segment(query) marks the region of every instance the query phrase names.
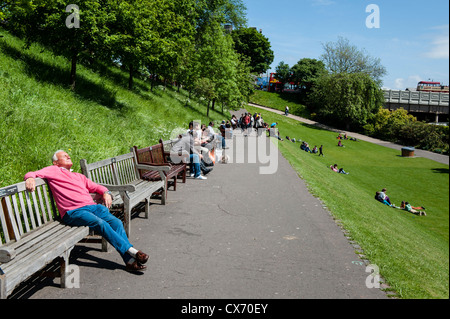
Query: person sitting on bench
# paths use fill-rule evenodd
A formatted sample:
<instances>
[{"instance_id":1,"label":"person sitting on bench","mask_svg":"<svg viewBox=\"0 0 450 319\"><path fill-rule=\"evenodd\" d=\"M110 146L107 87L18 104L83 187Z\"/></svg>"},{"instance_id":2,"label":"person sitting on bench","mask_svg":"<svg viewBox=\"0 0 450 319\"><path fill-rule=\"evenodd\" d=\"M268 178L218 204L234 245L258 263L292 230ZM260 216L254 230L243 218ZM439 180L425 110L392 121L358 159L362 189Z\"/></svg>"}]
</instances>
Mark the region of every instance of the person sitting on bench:
<instances>
[{"instance_id":1,"label":"person sitting on bench","mask_svg":"<svg viewBox=\"0 0 450 319\"><path fill-rule=\"evenodd\" d=\"M147 268L144 264L148 261L149 256L141 251L133 248L127 237L122 221L115 217L109 212L112 202L112 196L110 191L106 187L94 183L83 175L79 173L72 172L71 168L73 164L69 155L64 150L57 150L52 157L53 165L34 172L28 172L24 177L26 189L32 193L35 189L35 178L41 178L46 179L52 192L63 223L70 226L88 226L107 240L119 253L125 263L126 270L132 272L143 271ZM105 205L96 204L89 193L95 193L102 194Z\"/></svg>"}]
</instances>

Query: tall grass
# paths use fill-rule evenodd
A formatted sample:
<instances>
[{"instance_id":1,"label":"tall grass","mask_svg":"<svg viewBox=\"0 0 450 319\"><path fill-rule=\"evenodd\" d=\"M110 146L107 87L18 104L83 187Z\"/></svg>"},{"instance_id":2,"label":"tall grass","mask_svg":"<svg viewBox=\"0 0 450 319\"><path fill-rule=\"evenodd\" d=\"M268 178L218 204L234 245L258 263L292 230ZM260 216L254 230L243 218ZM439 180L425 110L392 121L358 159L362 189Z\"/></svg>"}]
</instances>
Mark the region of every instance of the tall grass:
<instances>
[{"instance_id":1,"label":"tall grass","mask_svg":"<svg viewBox=\"0 0 450 319\"><path fill-rule=\"evenodd\" d=\"M210 118L206 117L206 103L192 98L186 107L187 92L169 87L156 86L151 92L149 83L141 79L135 80L135 89L131 91L127 89L127 74L116 67L102 67L90 68L79 65L76 91L71 91L69 87L70 62L65 58L54 55L38 45L33 45L28 49L24 49L24 43L0 28L0 187L21 181L25 173L51 164L50 158L54 151L61 149L67 150L73 159L75 171L79 171L79 159L84 158L91 162L129 152L131 147L135 145L142 147L156 144L160 138L166 139L171 137L172 130L182 131L187 129L189 121L199 120L206 124L209 120L218 121L228 117L216 111L210 111Z\"/></svg>"},{"instance_id":2,"label":"tall grass","mask_svg":"<svg viewBox=\"0 0 450 319\"><path fill-rule=\"evenodd\" d=\"M401 298L449 298L449 167L424 158L402 158L399 151L362 141L344 141L345 148L337 147L336 133L310 126L271 112L261 112L265 120L271 122L277 121L281 135L306 141L313 147L323 145L324 158L300 150L300 143L295 143L285 140L277 144L283 155L306 182L311 192L322 200L335 218L339 220L350 235L363 249L363 253L370 262L378 266L382 275ZM385 187L388 189L388 194L393 202L399 206L402 200L408 201L417 206L424 205L428 216L420 217L401 210L388 207L374 200L375 192ZM350 173L349 175L337 174L328 167L336 163ZM262 111L249 106L248 110L253 113Z\"/></svg>"}]
</instances>

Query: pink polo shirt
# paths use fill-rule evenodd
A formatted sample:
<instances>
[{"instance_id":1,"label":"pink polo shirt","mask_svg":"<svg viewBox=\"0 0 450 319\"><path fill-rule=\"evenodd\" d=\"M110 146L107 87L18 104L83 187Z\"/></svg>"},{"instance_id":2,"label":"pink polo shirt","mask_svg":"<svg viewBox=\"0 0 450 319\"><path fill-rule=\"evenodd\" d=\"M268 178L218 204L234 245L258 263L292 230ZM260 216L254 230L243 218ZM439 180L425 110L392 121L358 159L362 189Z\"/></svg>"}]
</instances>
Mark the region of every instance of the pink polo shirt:
<instances>
[{"instance_id":1,"label":"pink polo shirt","mask_svg":"<svg viewBox=\"0 0 450 319\"><path fill-rule=\"evenodd\" d=\"M71 172L64 168L53 165L34 172L28 172L23 179L34 178L43 178L47 180L56 204L62 218L65 214L68 211L89 205L96 205L89 193L97 193L102 194L108 190L106 187L96 184L81 174L73 172Z\"/></svg>"}]
</instances>

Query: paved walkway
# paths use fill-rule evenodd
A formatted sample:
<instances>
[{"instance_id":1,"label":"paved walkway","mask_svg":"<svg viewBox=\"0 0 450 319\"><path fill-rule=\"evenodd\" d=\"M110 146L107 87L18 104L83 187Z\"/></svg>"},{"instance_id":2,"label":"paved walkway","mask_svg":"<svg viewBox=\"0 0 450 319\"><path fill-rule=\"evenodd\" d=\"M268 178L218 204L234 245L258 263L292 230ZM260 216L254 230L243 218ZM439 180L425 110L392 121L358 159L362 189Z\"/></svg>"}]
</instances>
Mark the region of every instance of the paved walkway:
<instances>
[{"instance_id":1,"label":"paved walkway","mask_svg":"<svg viewBox=\"0 0 450 319\"><path fill-rule=\"evenodd\" d=\"M304 123L317 126L327 130L333 131L341 133L347 133L348 135L356 138L362 140L383 146L401 151L403 146L389 142L384 141L356 133L348 131L335 129L331 127L327 126L311 120L294 115L290 114L287 117L295 119ZM415 149L415 157L422 157L430 159L443 164L449 165L449 156L418 149ZM284 112L259 105L255 104L249 103L249 105L268 111L284 115Z\"/></svg>"},{"instance_id":2,"label":"paved walkway","mask_svg":"<svg viewBox=\"0 0 450 319\"><path fill-rule=\"evenodd\" d=\"M214 170L205 181L189 179L186 184L180 183L176 192L169 191L167 205L152 204L149 219L144 219L142 214L132 219L130 238L135 247L149 253L148 269L142 276L125 272L120 258L115 250L105 253L101 252L98 245L82 244L74 249L71 256L72 264L79 266L80 288L62 289L58 287L59 279L47 279L42 283L31 282L16 293L15 298L47 299L95 298L132 299L150 298L161 299L336 299L386 299L385 292L375 288L370 289L365 285L369 274L363 261L355 254L355 249L320 201L309 193L305 184L285 159L276 152L271 157L271 161L277 161L275 174L260 175L261 167L268 164L259 164L250 160L251 156L247 154L241 163L233 154L241 143L251 143L257 140L256 136L244 137L237 130L234 139L227 141L233 163L215 165ZM259 143L273 143L264 136Z\"/></svg>"}]
</instances>

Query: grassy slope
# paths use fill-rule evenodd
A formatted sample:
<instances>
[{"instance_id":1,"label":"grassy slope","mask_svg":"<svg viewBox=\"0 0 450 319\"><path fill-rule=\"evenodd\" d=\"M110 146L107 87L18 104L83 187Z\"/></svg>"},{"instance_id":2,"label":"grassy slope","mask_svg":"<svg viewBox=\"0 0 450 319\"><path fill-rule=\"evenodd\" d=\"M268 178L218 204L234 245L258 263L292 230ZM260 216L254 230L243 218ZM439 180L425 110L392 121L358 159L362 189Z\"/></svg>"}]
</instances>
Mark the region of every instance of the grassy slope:
<instances>
[{"instance_id":1,"label":"grassy slope","mask_svg":"<svg viewBox=\"0 0 450 319\"><path fill-rule=\"evenodd\" d=\"M0 112L2 116L0 127L0 187L21 181L27 171L41 168L50 164L50 156L58 149L65 149L73 158L75 171L79 171L79 159L86 158L89 163L128 152L133 145L141 147L152 145L158 142L159 138L169 138L173 129L187 130L188 121L197 120L208 123L205 105L191 98L190 106L185 107L186 92L156 87L152 93L149 89L149 83L136 79L134 91L127 90L127 74L117 68L104 69L96 72L79 65L76 91L72 92L67 86L71 63L65 59L54 55L36 45L27 50L23 48L24 43L0 29ZM210 116L215 122L226 117L220 113L211 111Z\"/></svg>"},{"instance_id":2,"label":"grassy slope","mask_svg":"<svg viewBox=\"0 0 450 319\"><path fill-rule=\"evenodd\" d=\"M71 91L66 86L69 70L69 62L61 57L56 57L36 45L25 51L21 42L0 29L0 71L0 141L0 187L21 181L24 173L49 165L49 158L56 149L64 148L72 155L75 165L74 169L79 172L79 158L95 161L127 152L132 145L147 146L157 142L159 138L168 138L174 128L185 129L190 120L208 121L204 105L192 100L190 107L184 107L187 93L157 89L150 93L147 83L137 80L135 91L126 90L127 74L115 68L96 72L80 66L76 93ZM279 143L281 150L299 173L308 183L313 193L321 198L361 245L369 259L380 267L382 274L404 298L448 298L448 188L448 167L423 159L401 159L395 151L362 142L356 143L346 142L346 149L336 148L335 133L309 128L279 115L267 114L265 119L278 120L282 134L307 140L311 145L324 143L325 159L298 150L299 144ZM373 200L374 191L386 186L394 202L398 204L403 199L426 206L429 216L421 218L382 206ZM335 174L326 167L336 162L351 173L347 176ZM216 112L211 112L212 119L219 120L225 116Z\"/></svg>"},{"instance_id":3,"label":"grassy slope","mask_svg":"<svg viewBox=\"0 0 450 319\"><path fill-rule=\"evenodd\" d=\"M400 157L398 151L365 142L344 141L345 148L337 147L336 133L318 129L270 112L262 112L264 119L269 122L277 121L282 137L288 136L307 141L311 146L323 144L325 157L319 157L300 150L300 143L293 143L286 140L278 144L281 151L298 173L307 183L312 193L323 201L336 219L340 220L353 239L359 243L368 259L374 264L379 266L381 274L398 293L402 298L448 298L449 294L449 167L423 158L408 159ZM409 201L414 205L424 205L428 213L428 217L420 217L385 206L374 200L375 191L388 188L388 194L393 202L398 205L404 200ZM328 166L336 163L350 173L349 175L338 174L331 171ZM257 108L247 107L250 112L260 112Z\"/></svg>"}]
</instances>

